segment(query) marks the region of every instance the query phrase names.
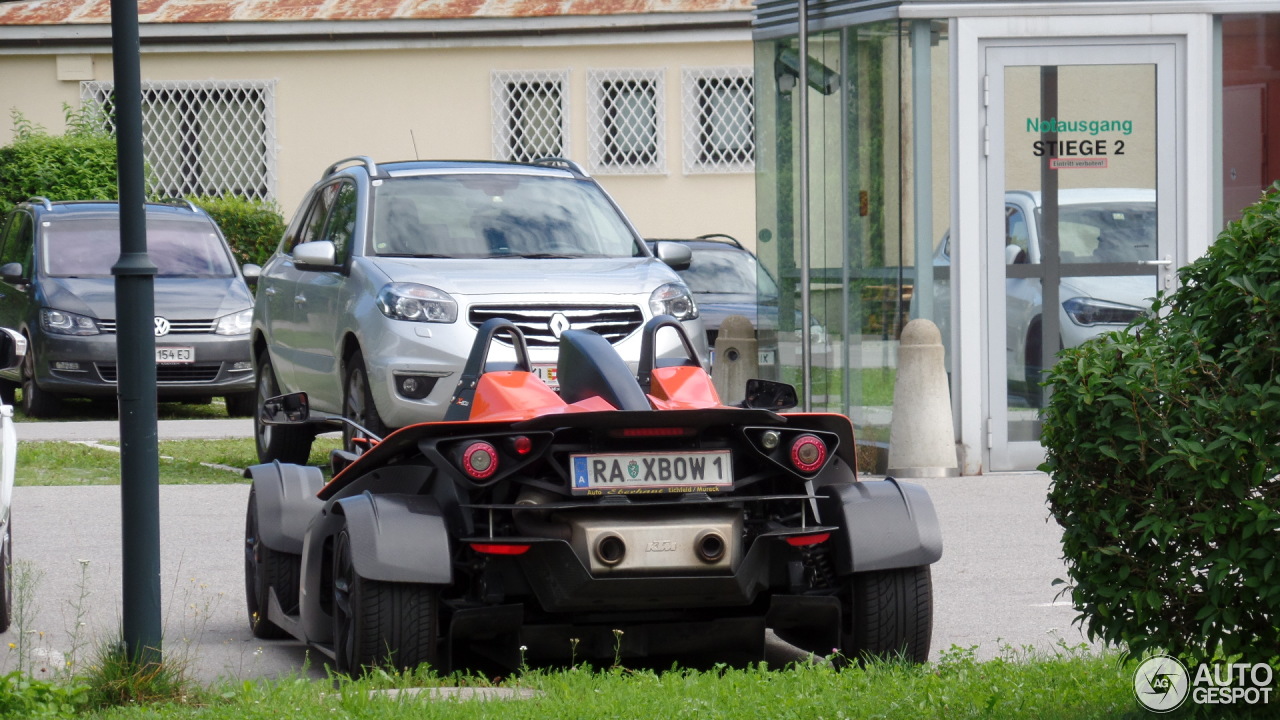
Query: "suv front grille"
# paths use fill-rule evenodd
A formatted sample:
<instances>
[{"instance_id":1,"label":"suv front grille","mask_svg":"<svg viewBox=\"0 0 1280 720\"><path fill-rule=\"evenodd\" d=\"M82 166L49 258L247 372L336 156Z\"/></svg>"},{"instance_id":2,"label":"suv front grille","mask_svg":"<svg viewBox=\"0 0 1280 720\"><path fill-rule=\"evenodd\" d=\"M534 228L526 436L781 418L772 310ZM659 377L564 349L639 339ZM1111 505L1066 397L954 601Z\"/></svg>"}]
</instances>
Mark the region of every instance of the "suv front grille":
<instances>
[{"instance_id":1,"label":"suv front grille","mask_svg":"<svg viewBox=\"0 0 1280 720\"><path fill-rule=\"evenodd\" d=\"M165 363L156 365L156 379L158 383L205 383L215 381L222 367L222 363L193 363L171 364ZM96 367L103 381L110 383L118 383L118 374L117 365L112 363L97 363Z\"/></svg>"},{"instance_id":2,"label":"suv front grille","mask_svg":"<svg viewBox=\"0 0 1280 720\"><path fill-rule=\"evenodd\" d=\"M557 314L563 315L569 322L572 329L594 330L612 344L619 342L640 328L643 323L643 315L639 307L631 305L547 305L480 305L471 307L469 314L469 323L477 328L487 320L497 317L504 318L512 322L521 329L529 346L558 346L558 341L551 328L551 320ZM505 336L499 335L497 341L510 345Z\"/></svg>"},{"instance_id":3,"label":"suv front grille","mask_svg":"<svg viewBox=\"0 0 1280 720\"><path fill-rule=\"evenodd\" d=\"M213 333L216 327L216 319L199 319L197 320L170 320L170 330L168 334L208 334ZM117 332L117 320L97 320L98 329L105 334L113 334Z\"/></svg>"}]
</instances>

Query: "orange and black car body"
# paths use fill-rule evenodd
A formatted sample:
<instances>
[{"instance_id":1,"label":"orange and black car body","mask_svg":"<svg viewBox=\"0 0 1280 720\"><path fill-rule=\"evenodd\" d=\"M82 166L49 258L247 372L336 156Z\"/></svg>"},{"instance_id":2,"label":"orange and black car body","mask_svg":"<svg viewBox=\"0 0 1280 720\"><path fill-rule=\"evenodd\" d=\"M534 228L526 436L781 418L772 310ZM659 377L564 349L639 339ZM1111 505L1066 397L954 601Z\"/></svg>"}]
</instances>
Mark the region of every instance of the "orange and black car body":
<instances>
[{"instance_id":1,"label":"orange and black car body","mask_svg":"<svg viewBox=\"0 0 1280 720\"><path fill-rule=\"evenodd\" d=\"M935 512L923 487L890 479L859 481L852 423L843 415L723 405L692 350L685 358L655 358L655 334L684 331L672 318L657 317L647 325L638 375L594 332L568 330L560 337L559 390L554 392L530 371L518 327L498 319L483 326L445 420L399 428L358 456L335 452L336 474L326 483L321 468L277 463L254 466L246 527L246 587L250 624L258 637L293 637L332 655L339 670L353 672L375 665L410 667L427 661L442 670L639 657L681 662L752 659L763 653L766 627L803 650L853 659L866 655L928 657L932 622L931 566L943 550ZM495 342L515 348L515 365L486 361Z\"/></svg>"}]
</instances>

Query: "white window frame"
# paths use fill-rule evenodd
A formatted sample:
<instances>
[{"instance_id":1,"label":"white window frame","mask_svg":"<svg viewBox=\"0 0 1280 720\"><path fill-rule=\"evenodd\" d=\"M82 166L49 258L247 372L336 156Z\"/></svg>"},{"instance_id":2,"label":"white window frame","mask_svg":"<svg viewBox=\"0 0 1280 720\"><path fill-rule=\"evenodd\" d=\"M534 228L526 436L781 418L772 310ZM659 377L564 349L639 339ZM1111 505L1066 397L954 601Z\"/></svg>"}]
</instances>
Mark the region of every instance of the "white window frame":
<instances>
[{"instance_id":1,"label":"white window frame","mask_svg":"<svg viewBox=\"0 0 1280 720\"><path fill-rule=\"evenodd\" d=\"M144 157L151 170L148 175L148 193L163 197L235 194L255 199L275 200L277 191L276 80L207 80L195 81L143 82ZM107 81L82 81L80 85L81 100L107 110L115 83ZM243 114L228 116L225 108L215 107L224 101L212 96L226 93L247 95L249 100L235 100L237 105L257 104L253 116ZM156 98L162 96L188 98L185 112L177 116L170 114L161 119ZM103 113L107 130L115 132L114 115L108 111ZM226 131L252 131L228 140ZM211 153L204 145L219 140L217 150Z\"/></svg>"},{"instance_id":2,"label":"white window frame","mask_svg":"<svg viewBox=\"0 0 1280 720\"><path fill-rule=\"evenodd\" d=\"M753 69L749 67L721 67L717 68L685 68L682 73L683 99L683 169L686 174L755 172L755 134ZM718 112L723 115L716 107L708 107L703 88L708 83L746 84L747 98L736 107L728 109L730 113L747 113L745 118L738 115L728 117L730 124L725 135L737 135L729 138L737 142L732 146L721 148L712 147L715 139L712 135L721 129L712 126Z\"/></svg>"},{"instance_id":3,"label":"white window frame","mask_svg":"<svg viewBox=\"0 0 1280 720\"><path fill-rule=\"evenodd\" d=\"M492 150L494 159L508 161L526 161L545 156L568 157L570 146L569 119L570 97L569 70L544 71L493 71L491 75L491 90L493 119ZM558 117L547 121L537 117L537 128L521 122L514 105L513 88L519 85L525 93L534 85L552 85L559 94ZM538 152L523 145L520 133L529 129L544 131L550 128L554 124L560 150L553 152ZM543 103L542 110L548 106Z\"/></svg>"},{"instance_id":4,"label":"white window frame","mask_svg":"<svg viewBox=\"0 0 1280 720\"><path fill-rule=\"evenodd\" d=\"M594 174L666 174L665 69L598 69L588 71L589 167ZM648 107L638 107L642 113L647 110L652 127L644 128L645 117L635 118L636 105L629 106L632 112L623 117L618 116L629 111L627 106L619 106L616 88L632 83L649 89ZM618 146L619 139L634 142L637 138L628 130L639 125L642 133L647 130L651 138L647 148L636 149Z\"/></svg>"}]
</instances>

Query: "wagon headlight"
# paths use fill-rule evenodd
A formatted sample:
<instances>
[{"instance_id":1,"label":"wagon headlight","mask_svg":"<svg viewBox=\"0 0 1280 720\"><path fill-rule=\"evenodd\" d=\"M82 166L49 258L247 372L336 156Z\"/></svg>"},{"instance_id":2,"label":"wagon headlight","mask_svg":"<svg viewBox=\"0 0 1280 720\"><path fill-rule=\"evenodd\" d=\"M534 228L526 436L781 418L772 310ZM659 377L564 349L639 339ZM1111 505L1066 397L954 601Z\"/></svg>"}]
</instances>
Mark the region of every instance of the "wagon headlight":
<instances>
[{"instance_id":1,"label":"wagon headlight","mask_svg":"<svg viewBox=\"0 0 1280 720\"><path fill-rule=\"evenodd\" d=\"M654 290L649 299L649 306L653 315L669 315L678 320L690 320L698 317L698 312L696 304L689 289L683 283L667 283Z\"/></svg>"},{"instance_id":2,"label":"wagon headlight","mask_svg":"<svg viewBox=\"0 0 1280 720\"><path fill-rule=\"evenodd\" d=\"M390 283L382 288L377 297L378 308L389 318L414 322L443 323L452 323L457 320L458 310L457 302L448 294L434 287L412 283Z\"/></svg>"},{"instance_id":3,"label":"wagon headlight","mask_svg":"<svg viewBox=\"0 0 1280 720\"><path fill-rule=\"evenodd\" d=\"M40 319L42 328L49 333L63 335L87 336L101 334L94 318L69 312L53 309L45 308L40 310Z\"/></svg>"},{"instance_id":4,"label":"wagon headlight","mask_svg":"<svg viewBox=\"0 0 1280 720\"><path fill-rule=\"evenodd\" d=\"M1126 325L1142 316L1145 312L1142 308L1088 297L1075 297L1062 302L1063 307L1069 318L1078 325L1089 326L1100 324L1113 324Z\"/></svg>"},{"instance_id":5,"label":"wagon headlight","mask_svg":"<svg viewBox=\"0 0 1280 720\"><path fill-rule=\"evenodd\" d=\"M249 308L242 311L223 316L217 319L214 332L218 335L247 335L250 331L254 309Z\"/></svg>"}]
</instances>

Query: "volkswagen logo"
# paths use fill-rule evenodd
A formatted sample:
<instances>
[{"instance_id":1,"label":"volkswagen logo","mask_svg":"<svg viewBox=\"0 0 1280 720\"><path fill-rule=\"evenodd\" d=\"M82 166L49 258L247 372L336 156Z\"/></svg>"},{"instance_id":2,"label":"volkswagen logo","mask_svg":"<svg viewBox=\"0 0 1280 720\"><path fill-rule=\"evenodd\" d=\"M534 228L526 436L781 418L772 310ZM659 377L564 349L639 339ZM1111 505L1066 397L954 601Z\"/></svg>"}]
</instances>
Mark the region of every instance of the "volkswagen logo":
<instances>
[{"instance_id":1,"label":"volkswagen logo","mask_svg":"<svg viewBox=\"0 0 1280 720\"><path fill-rule=\"evenodd\" d=\"M171 329L171 323L165 318L156 316L154 319L154 333L156 337L161 337L167 335Z\"/></svg>"},{"instance_id":2,"label":"volkswagen logo","mask_svg":"<svg viewBox=\"0 0 1280 720\"><path fill-rule=\"evenodd\" d=\"M553 336L558 340L565 331L571 329L571 322L564 314L557 312L552 315L548 322L548 326Z\"/></svg>"}]
</instances>

